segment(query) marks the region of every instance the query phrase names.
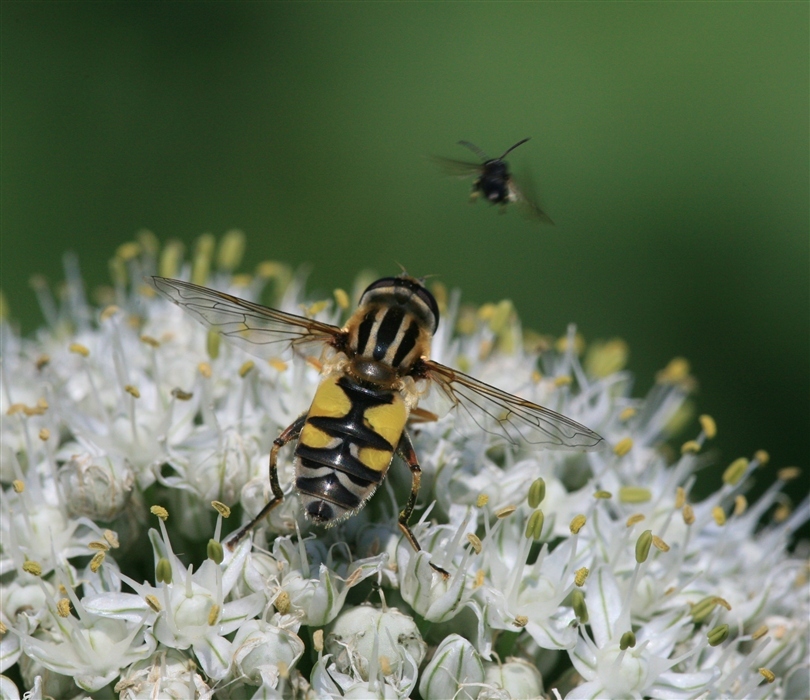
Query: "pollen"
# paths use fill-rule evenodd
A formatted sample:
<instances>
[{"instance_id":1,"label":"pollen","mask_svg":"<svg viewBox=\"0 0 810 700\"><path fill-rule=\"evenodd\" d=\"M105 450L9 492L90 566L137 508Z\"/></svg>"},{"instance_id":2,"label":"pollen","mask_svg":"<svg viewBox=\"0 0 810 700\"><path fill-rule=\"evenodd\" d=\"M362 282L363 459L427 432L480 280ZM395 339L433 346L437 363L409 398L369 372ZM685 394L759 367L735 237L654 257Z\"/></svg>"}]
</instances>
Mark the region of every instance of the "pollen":
<instances>
[{"instance_id":1,"label":"pollen","mask_svg":"<svg viewBox=\"0 0 810 700\"><path fill-rule=\"evenodd\" d=\"M726 522L726 514L724 509L720 506L716 506L712 508L712 516L715 522L719 526L723 526Z\"/></svg>"},{"instance_id":2,"label":"pollen","mask_svg":"<svg viewBox=\"0 0 810 700\"><path fill-rule=\"evenodd\" d=\"M25 484L22 480L16 479L12 481L13 490L17 493L23 493L25 489Z\"/></svg>"},{"instance_id":3,"label":"pollen","mask_svg":"<svg viewBox=\"0 0 810 700\"><path fill-rule=\"evenodd\" d=\"M247 360L247 361L243 363L240 367L238 372L240 377L243 378L255 367L255 363L251 360Z\"/></svg>"},{"instance_id":4,"label":"pollen","mask_svg":"<svg viewBox=\"0 0 810 700\"><path fill-rule=\"evenodd\" d=\"M159 505L155 505L150 508L150 512L154 515L165 521L169 516L168 510Z\"/></svg>"},{"instance_id":5,"label":"pollen","mask_svg":"<svg viewBox=\"0 0 810 700\"><path fill-rule=\"evenodd\" d=\"M140 391L134 386L129 384L124 387L125 391L136 399L140 398Z\"/></svg>"},{"instance_id":6,"label":"pollen","mask_svg":"<svg viewBox=\"0 0 810 700\"><path fill-rule=\"evenodd\" d=\"M482 493L478 495L476 501L476 505L478 508L482 508L489 502L489 497L486 493Z\"/></svg>"},{"instance_id":7,"label":"pollen","mask_svg":"<svg viewBox=\"0 0 810 700\"><path fill-rule=\"evenodd\" d=\"M306 316L310 318L314 318L318 314L325 310L329 305L329 300L321 300L315 302L307 307L303 307Z\"/></svg>"},{"instance_id":8,"label":"pollen","mask_svg":"<svg viewBox=\"0 0 810 700\"><path fill-rule=\"evenodd\" d=\"M637 414L637 410L632 407L626 407L620 412L619 416L619 420L623 422L627 421Z\"/></svg>"},{"instance_id":9,"label":"pollen","mask_svg":"<svg viewBox=\"0 0 810 700\"><path fill-rule=\"evenodd\" d=\"M226 232L220 243L217 258L217 264L220 269L232 272L240 263L244 254L245 244L245 235L241 230L233 229Z\"/></svg>"},{"instance_id":10,"label":"pollen","mask_svg":"<svg viewBox=\"0 0 810 700\"><path fill-rule=\"evenodd\" d=\"M324 647L324 633L322 629L318 629L313 632L313 645L315 649L318 653L322 652Z\"/></svg>"},{"instance_id":11,"label":"pollen","mask_svg":"<svg viewBox=\"0 0 810 700\"><path fill-rule=\"evenodd\" d=\"M282 360L278 358L272 358L268 360L268 364L274 369L279 372L283 372L287 370L288 364Z\"/></svg>"},{"instance_id":12,"label":"pollen","mask_svg":"<svg viewBox=\"0 0 810 700\"><path fill-rule=\"evenodd\" d=\"M700 444L695 440L690 440L682 444L681 449L681 454L692 453L697 453L700 449Z\"/></svg>"},{"instance_id":13,"label":"pollen","mask_svg":"<svg viewBox=\"0 0 810 700\"><path fill-rule=\"evenodd\" d=\"M346 291L341 288L336 288L333 292L333 296L337 305L340 309L344 310L348 309L350 305L350 301L349 296Z\"/></svg>"},{"instance_id":14,"label":"pollen","mask_svg":"<svg viewBox=\"0 0 810 700\"><path fill-rule=\"evenodd\" d=\"M200 362L197 369L202 376L207 379L211 378L212 374L212 369L211 365L207 362Z\"/></svg>"},{"instance_id":15,"label":"pollen","mask_svg":"<svg viewBox=\"0 0 810 700\"><path fill-rule=\"evenodd\" d=\"M757 450L754 455L754 459L758 462L760 466L763 466L769 462L770 457L768 452L764 450Z\"/></svg>"},{"instance_id":16,"label":"pollen","mask_svg":"<svg viewBox=\"0 0 810 700\"><path fill-rule=\"evenodd\" d=\"M708 414L704 414L699 417L699 421L703 432L708 439L713 439L716 435L717 429L715 420Z\"/></svg>"},{"instance_id":17,"label":"pollen","mask_svg":"<svg viewBox=\"0 0 810 700\"><path fill-rule=\"evenodd\" d=\"M752 640L755 640L760 638L767 634L769 630L768 626L763 624L754 631L751 636Z\"/></svg>"},{"instance_id":18,"label":"pollen","mask_svg":"<svg viewBox=\"0 0 810 700\"><path fill-rule=\"evenodd\" d=\"M37 562L31 560L27 560L23 563L22 567L24 571L35 576L42 576L42 566Z\"/></svg>"},{"instance_id":19,"label":"pollen","mask_svg":"<svg viewBox=\"0 0 810 700\"><path fill-rule=\"evenodd\" d=\"M122 243L117 249L115 255L123 261L127 262L139 256L141 252L141 248L139 244L133 241Z\"/></svg>"},{"instance_id":20,"label":"pollen","mask_svg":"<svg viewBox=\"0 0 810 700\"><path fill-rule=\"evenodd\" d=\"M723 473L722 479L725 484L733 486L737 484L743 477L748 467L748 461L745 457L740 457L730 464Z\"/></svg>"},{"instance_id":21,"label":"pollen","mask_svg":"<svg viewBox=\"0 0 810 700\"><path fill-rule=\"evenodd\" d=\"M468 533L466 536L468 541L471 545L476 554L480 554L482 550L482 543L479 537L473 533Z\"/></svg>"},{"instance_id":22,"label":"pollen","mask_svg":"<svg viewBox=\"0 0 810 700\"><path fill-rule=\"evenodd\" d=\"M495 516L500 519L505 518L514 513L517 507L513 505L509 505L501 508L495 511Z\"/></svg>"},{"instance_id":23,"label":"pollen","mask_svg":"<svg viewBox=\"0 0 810 700\"><path fill-rule=\"evenodd\" d=\"M695 521L695 517L694 512L692 508L689 504L684 504L682 512L684 523L687 525L692 525Z\"/></svg>"},{"instance_id":24,"label":"pollen","mask_svg":"<svg viewBox=\"0 0 810 700\"><path fill-rule=\"evenodd\" d=\"M162 610L162 606L156 596L152 594L148 594L145 596L145 600L148 605L154 612L158 613Z\"/></svg>"},{"instance_id":25,"label":"pollen","mask_svg":"<svg viewBox=\"0 0 810 700\"><path fill-rule=\"evenodd\" d=\"M682 357L677 357L672 359L664 369L658 372L656 378L659 383L664 384L679 384L688 378L691 369L688 361Z\"/></svg>"},{"instance_id":26,"label":"pollen","mask_svg":"<svg viewBox=\"0 0 810 700\"><path fill-rule=\"evenodd\" d=\"M746 498L743 494L738 494L735 498L734 507L733 511L734 515L738 517L742 515L747 509L748 503Z\"/></svg>"},{"instance_id":27,"label":"pollen","mask_svg":"<svg viewBox=\"0 0 810 700\"><path fill-rule=\"evenodd\" d=\"M90 350L85 346L79 343L73 343L69 344L68 349L71 353L78 354L84 357L88 357L90 354Z\"/></svg>"},{"instance_id":28,"label":"pollen","mask_svg":"<svg viewBox=\"0 0 810 700\"><path fill-rule=\"evenodd\" d=\"M103 533L104 538L110 545L113 549L117 549L120 545L118 538L116 533L106 528Z\"/></svg>"},{"instance_id":29,"label":"pollen","mask_svg":"<svg viewBox=\"0 0 810 700\"><path fill-rule=\"evenodd\" d=\"M289 594L284 590L282 588L279 592L274 603L275 608L280 614L284 615L288 613L291 607L291 602Z\"/></svg>"},{"instance_id":30,"label":"pollen","mask_svg":"<svg viewBox=\"0 0 810 700\"><path fill-rule=\"evenodd\" d=\"M561 375L554 378L553 382L555 387L559 388L572 385L573 380L570 375Z\"/></svg>"},{"instance_id":31,"label":"pollen","mask_svg":"<svg viewBox=\"0 0 810 700\"><path fill-rule=\"evenodd\" d=\"M679 509L684 506L686 499L686 493L684 488L679 486L676 490L676 494L674 508Z\"/></svg>"},{"instance_id":32,"label":"pollen","mask_svg":"<svg viewBox=\"0 0 810 700\"><path fill-rule=\"evenodd\" d=\"M231 509L225 504L219 501L215 500L211 502L211 506L224 518L228 518L231 513Z\"/></svg>"},{"instance_id":33,"label":"pollen","mask_svg":"<svg viewBox=\"0 0 810 700\"><path fill-rule=\"evenodd\" d=\"M575 535L579 533L586 523L587 519L584 514L577 514L572 520L569 527L571 533Z\"/></svg>"},{"instance_id":34,"label":"pollen","mask_svg":"<svg viewBox=\"0 0 810 700\"><path fill-rule=\"evenodd\" d=\"M633 440L629 437L625 437L615 444L613 451L616 456L621 457L625 456L629 452L633 445Z\"/></svg>"},{"instance_id":35,"label":"pollen","mask_svg":"<svg viewBox=\"0 0 810 700\"><path fill-rule=\"evenodd\" d=\"M88 544L88 548L95 551L106 551L110 548L108 542L97 541L93 541Z\"/></svg>"},{"instance_id":36,"label":"pollen","mask_svg":"<svg viewBox=\"0 0 810 700\"><path fill-rule=\"evenodd\" d=\"M111 318L115 315L121 311L119 307L115 305L109 305L101 312L100 317L100 321L104 322Z\"/></svg>"},{"instance_id":37,"label":"pollen","mask_svg":"<svg viewBox=\"0 0 810 700\"><path fill-rule=\"evenodd\" d=\"M68 598L61 598L56 605L57 612L60 617L67 618L70 614L71 606L70 602Z\"/></svg>"},{"instance_id":38,"label":"pollen","mask_svg":"<svg viewBox=\"0 0 810 700\"><path fill-rule=\"evenodd\" d=\"M519 615L514 618L513 625L520 628L524 628L528 624L529 620L528 616Z\"/></svg>"},{"instance_id":39,"label":"pollen","mask_svg":"<svg viewBox=\"0 0 810 700\"><path fill-rule=\"evenodd\" d=\"M40 440L44 442L48 440L50 437L50 431L46 428L42 428L39 432L38 436Z\"/></svg>"},{"instance_id":40,"label":"pollen","mask_svg":"<svg viewBox=\"0 0 810 700\"><path fill-rule=\"evenodd\" d=\"M485 582L485 573L481 568L476 574L475 581L474 579L473 589L477 589L482 587Z\"/></svg>"},{"instance_id":41,"label":"pollen","mask_svg":"<svg viewBox=\"0 0 810 700\"><path fill-rule=\"evenodd\" d=\"M392 672L392 667L389 658L385 655L380 655L378 659L379 666L383 676L389 676Z\"/></svg>"},{"instance_id":42,"label":"pollen","mask_svg":"<svg viewBox=\"0 0 810 700\"><path fill-rule=\"evenodd\" d=\"M213 604L209 611L207 622L209 626L215 625L219 617L220 612L221 608L218 604Z\"/></svg>"},{"instance_id":43,"label":"pollen","mask_svg":"<svg viewBox=\"0 0 810 700\"><path fill-rule=\"evenodd\" d=\"M612 493L608 491L602 490L594 492L593 497L597 499L612 499Z\"/></svg>"},{"instance_id":44,"label":"pollen","mask_svg":"<svg viewBox=\"0 0 810 700\"><path fill-rule=\"evenodd\" d=\"M46 366L50 363L50 355L44 354L37 358L35 364L36 370L40 371Z\"/></svg>"},{"instance_id":45,"label":"pollen","mask_svg":"<svg viewBox=\"0 0 810 700\"><path fill-rule=\"evenodd\" d=\"M576 587L582 587L586 581L589 575L589 570L587 567L583 567L575 571L575 579L574 579Z\"/></svg>"},{"instance_id":46,"label":"pollen","mask_svg":"<svg viewBox=\"0 0 810 700\"><path fill-rule=\"evenodd\" d=\"M627 519L626 523L626 527L629 528L636 524L645 520L646 516L640 513L637 513L632 515Z\"/></svg>"},{"instance_id":47,"label":"pollen","mask_svg":"<svg viewBox=\"0 0 810 700\"><path fill-rule=\"evenodd\" d=\"M659 551L666 552L670 551L670 547L664 540L654 534L652 538L652 543Z\"/></svg>"},{"instance_id":48,"label":"pollen","mask_svg":"<svg viewBox=\"0 0 810 700\"><path fill-rule=\"evenodd\" d=\"M764 667L760 667L758 671L766 681L769 684L774 682L776 678L775 674L769 669Z\"/></svg>"},{"instance_id":49,"label":"pollen","mask_svg":"<svg viewBox=\"0 0 810 700\"><path fill-rule=\"evenodd\" d=\"M790 515L792 511L791 507L786 504L781 504L777 506L774 512L773 518L776 523L780 523L785 521Z\"/></svg>"},{"instance_id":50,"label":"pollen","mask_svg":"<svg viewBox=\"0 0 810 700\"><path fill-rule=\"evenodd\" d=\"M798 467L793 466L789 467L785 467L781 469L777 472L777 477L779 480L787 482L795 479L799 477L801 473L801 471Z\"/></svg>"},{"instance_id":51,"label":"pollen","mask_svg":"<svg viewBox=\"0 0 810 700\"><path fill-rule=\"evenodd\" d=\"M97 573L104 561L106 557L106 551L100 551L95 554L91 560L90 564L90 568L93 573Z\"/></svg>"}]
</instances>

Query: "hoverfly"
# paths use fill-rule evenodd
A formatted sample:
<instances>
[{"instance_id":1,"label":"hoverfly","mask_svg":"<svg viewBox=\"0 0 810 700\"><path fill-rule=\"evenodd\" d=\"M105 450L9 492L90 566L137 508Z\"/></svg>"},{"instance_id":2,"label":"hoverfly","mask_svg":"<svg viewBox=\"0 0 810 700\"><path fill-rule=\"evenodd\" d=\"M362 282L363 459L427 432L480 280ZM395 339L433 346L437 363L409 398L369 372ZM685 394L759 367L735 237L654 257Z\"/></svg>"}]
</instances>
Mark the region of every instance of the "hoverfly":
<instances>
[{"instance_id":1,"label":"hoverfly","mask_svg":"<svg viewBox=\"0 0 810 700\"><path fill-rule=\"evenodd\" d=\"M420 399L419 382L427 382L445 395L455 408L465 411L480 427L514 444L523 442L551 447L585 450L597 449L604 439L590 429L558 413L502 391L430 359L431 340L439 322L439 305L421 281L405 274L376 280L363 293L358 307L343 328L273 309L192 283L160 277L151 277L155 288L202 323L259 358L271 359L290 349L301 358L321 350L324 374L309 409L275 438L269 459L269 476L273 499L227 543L232 548L284 499L277 472L278 450L296 439L295 486L308 518L329 528L358 512L381 484L396 452L411 469L412 483L409 498L398 519L399 527L416 552L421 548L409 525L420 488L421 468L406 426Z\"/></svg>"},{"instance_id":2,"label":"hoverfly","mask_svg":"<svg viewBox=\"0 0 810 700\"><path fill-rule=\"evenodd\" d=\"M481 195L493 204L500 204L502 213L508 204L515 203L523 205L524 210L532 217L548 224L555 224L550 218L531 197L527 196L516 184L509 170L508 163L503 159L512 151L529 140L528 136L514 144L499 157L491 158L475 145L462 139L458 144L466 147L478 156L482 162L476 163L433 156L433 160L448 174L462 177L477 176L472 185L471 202Z\"/></svg>"}]
</instances>

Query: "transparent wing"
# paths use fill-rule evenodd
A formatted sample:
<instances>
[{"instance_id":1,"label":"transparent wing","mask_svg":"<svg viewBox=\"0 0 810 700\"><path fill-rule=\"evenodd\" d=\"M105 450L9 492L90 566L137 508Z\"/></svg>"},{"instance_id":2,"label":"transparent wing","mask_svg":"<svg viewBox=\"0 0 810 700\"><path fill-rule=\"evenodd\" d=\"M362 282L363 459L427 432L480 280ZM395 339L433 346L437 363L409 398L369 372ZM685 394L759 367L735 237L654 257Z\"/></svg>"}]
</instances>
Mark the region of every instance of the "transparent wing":
<instances>
[{"instance_id":1,"label":"transparent wing","mask_svg":"<svg viewBox=\"0 0 810 700\"><path fill-rule=\"evenodd\" d=\"M507 182L510 195L510 199L518 204L521 210L528 218L537 220L550 225L554 225L553 221L541 208L537 203L534 197L528 195L515 183L514 178L510 177Z\"/></svg>"},{"instance_id":2,"label":"transparent wing","mask_svg":"<svg viewBox=\"0 0 810 700\"><path fill-rule=\"evenodd\" d=\"M451 159L437 156L429 156L430 160L438 166L445 174L462 178L481 174L483 164Z\"/></svg>"},{"instance_id":3,"label":"transparent wing","mask_svg":"<svg viewBox=\"0 0 810 700\"><path fill-rule=\"evenodd\" d=\"M244 300L222 292L179 280L155 276L150 279L156 290L189 313L197 320L223 336L246 351L262 359L270 359L284 356L291 350L300 355L319 354L323 345L342 335L341 329L335 326L280 311Z\"/></svg>"},{"instance_id":4,"label":"transparent wing","mask_svg":"<svg viewBox=\"0 0 810 700\"><path fill-rule=\"evenodd\" d=\"M512 444L528 443L552 449L589 450L600 449L604 443L603 438L592 430L561 414L505 392L462 373L430 360L423 360L424 368L433 385L446 396L458 411L471 420L483 431L502 437Z\"/></svg>"}]
</instances>

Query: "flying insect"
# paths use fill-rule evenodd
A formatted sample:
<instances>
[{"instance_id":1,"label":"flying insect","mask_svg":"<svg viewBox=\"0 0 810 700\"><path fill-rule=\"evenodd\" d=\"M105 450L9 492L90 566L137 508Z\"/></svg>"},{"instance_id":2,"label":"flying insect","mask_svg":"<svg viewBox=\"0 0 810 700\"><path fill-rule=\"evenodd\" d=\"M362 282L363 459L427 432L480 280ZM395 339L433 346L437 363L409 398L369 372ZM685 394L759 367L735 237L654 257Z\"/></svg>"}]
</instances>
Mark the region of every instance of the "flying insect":
<instances>
[{"instance_id":1,"label":"flying insect","mask_svg":"<svg viewBox=\"0 0 810 700\"><path fill-rule=\"evenodd\" d=\"M506 150L500 157L490 158L478 146L463 140L457 143L467 148L480 158L482 162L477 163L435 156L431 157L446 173L459 177L477 176L472 185L471 202L481 195L492 204L500 204L502 213L506 206L512 203L520 204L525 212L531 217L550 225L555 224L533 199L522 191L515 182L505 158L512 151L529 140L528 136Z\"/></svg>"},{"instance_id":2,"label":"flying insect","mask_svg":"<svg viewBox=\"0 0 810 700\"><path fill-rule=\"evenodd\" d=\"M454 408L466 412L481 428L513 444L527 443L547 447L578 450L597 450L604 441L597 433L565 416L498 389L430 359L431 341L439 322L439 305L422 281L405 274L376 280L364 292L356 309L343 328L270 308L185 281L152 276L153 287L202 323L250 353L264 359L277 358L289 351L302 358L321 353L322 377L309 409L275 438L269 459L269 476L273 497L256 516L227 543L232 548L284 499L276 468L279 450L295 440L295 486L308 519L329 528L359 512L381 483L397 453L409 467L412 478L410 496L398 519L399 527L416 552L421 548L409 525L420 488L421 468L407 428L427 384L441 392Z\"/></svg>"}]
</instances>

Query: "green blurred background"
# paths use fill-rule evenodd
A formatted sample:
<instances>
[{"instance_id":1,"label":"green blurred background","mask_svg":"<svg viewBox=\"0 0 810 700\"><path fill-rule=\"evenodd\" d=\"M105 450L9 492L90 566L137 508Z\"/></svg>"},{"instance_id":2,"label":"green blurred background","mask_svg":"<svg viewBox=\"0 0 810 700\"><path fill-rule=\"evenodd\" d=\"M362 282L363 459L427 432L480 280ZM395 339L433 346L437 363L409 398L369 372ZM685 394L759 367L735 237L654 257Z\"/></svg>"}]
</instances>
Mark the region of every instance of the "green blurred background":
<instances>
[{"instance_id":1,"label":"green blurred background","mask_svg":"<svg viewBox=\"0 0 810 700\"><path fill-rule=\"evenodd\" d=\"M312 265L311 286L320 293L348 284L361 267L396 274L398 261L415 274L435 273L475 303L511 297L528 327L558 335L574 320L587 340L620 336L629 342L639 395L673 355L687 356L699 381L698 408L717 417L719 466L762 447L772 454L767 483L775 466L808 466L810 414L810 262L808 136L809 3L190 3L6 2L1 3L1 283L14 315L29 332L41 321L28 280L36 271L61 280L61 255L67 248L78 252L89 285L105 282L107 259L141 227L191 243L201 232L242 228L250 237L246 268L267 257ZM557 226L551 229L467 200L469 183L442 177L424 156L467 157L456 141L467 138L495 155L525 135L533 139L512 155L514 168L528 167ZM798 499L809 488L806 477L791 488Z\"/></svg>"}]
</instances>

